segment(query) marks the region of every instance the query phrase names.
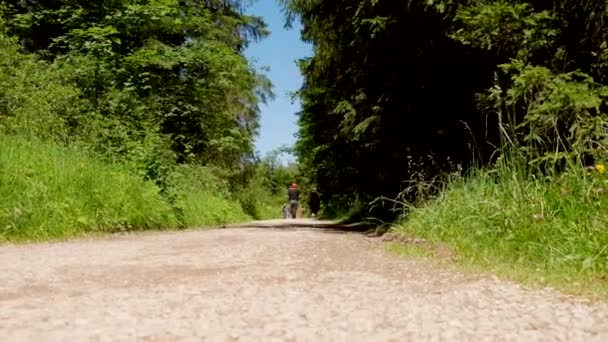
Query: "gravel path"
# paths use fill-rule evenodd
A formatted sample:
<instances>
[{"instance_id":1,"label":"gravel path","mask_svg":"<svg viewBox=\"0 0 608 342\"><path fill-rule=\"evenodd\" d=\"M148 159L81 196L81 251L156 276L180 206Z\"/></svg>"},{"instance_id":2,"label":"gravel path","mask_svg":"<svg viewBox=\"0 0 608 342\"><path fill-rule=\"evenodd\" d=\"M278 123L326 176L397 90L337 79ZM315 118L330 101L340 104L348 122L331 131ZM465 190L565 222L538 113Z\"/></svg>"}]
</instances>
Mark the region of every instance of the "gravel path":
<instances>
[{"instance_id":1,"label":"gravel path","mask_svg":"<svg viewBox=\"0 0 608 342\"><path fill-rule=\"evenodd\" d=\"M278 228L278 222L269 222L265 228L229 229L144 234L64 243L0 247L0 341L175 341L179 340L248 341L608 341L608 305L591 304L548 291L529 290L488 277L470 277L434 267L425 262L399 258L386 253L380 241L357 234L306 228Z\"/></svg>"}]
</instances>

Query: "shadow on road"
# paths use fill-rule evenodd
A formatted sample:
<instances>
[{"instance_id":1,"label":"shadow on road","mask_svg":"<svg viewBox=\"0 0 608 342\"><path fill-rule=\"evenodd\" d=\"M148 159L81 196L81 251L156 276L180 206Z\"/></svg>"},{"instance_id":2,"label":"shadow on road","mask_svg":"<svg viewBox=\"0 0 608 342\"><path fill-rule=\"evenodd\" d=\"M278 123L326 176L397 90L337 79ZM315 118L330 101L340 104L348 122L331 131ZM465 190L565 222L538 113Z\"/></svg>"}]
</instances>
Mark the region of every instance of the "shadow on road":
<instances>
[{"instance_id":1,"label":"shadow on road","mask_svg":"<svg viewBox=\"0 0 608 342\"><path fill-rule=\"evenodd\" d=\"M377 229L377 225L369 222L355 223L345 223L337 221L326 221L307 219L296 219L294 220L278 220L258 221L242 224L224 226L223 228L263 228L287 230L302 229L319 229L327 232L342 233L352 232L365 234L376 233Z\"/></svg>"}]
</instances>

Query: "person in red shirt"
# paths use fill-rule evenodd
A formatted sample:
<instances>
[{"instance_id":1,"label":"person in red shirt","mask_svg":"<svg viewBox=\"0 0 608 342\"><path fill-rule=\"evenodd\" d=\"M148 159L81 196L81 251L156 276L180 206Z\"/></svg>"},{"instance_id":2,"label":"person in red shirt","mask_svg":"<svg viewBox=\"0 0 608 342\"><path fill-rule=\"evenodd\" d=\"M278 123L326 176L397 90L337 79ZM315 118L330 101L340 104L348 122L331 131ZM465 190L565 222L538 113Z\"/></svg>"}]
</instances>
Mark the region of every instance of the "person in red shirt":
<instances>
[{"instance_id":1,"label":"person in red shirt","mask_svg":"<svg viewBox=\"0 0 608 342\"><path fill-rule=\"evenodd\" d=\"M296 218L297 210L299 207L299 190L297 189L297 185L296 183L292 183L287 193L289 207L291 214L291 218L294 219Z\"/></svg>"}]
</instances>

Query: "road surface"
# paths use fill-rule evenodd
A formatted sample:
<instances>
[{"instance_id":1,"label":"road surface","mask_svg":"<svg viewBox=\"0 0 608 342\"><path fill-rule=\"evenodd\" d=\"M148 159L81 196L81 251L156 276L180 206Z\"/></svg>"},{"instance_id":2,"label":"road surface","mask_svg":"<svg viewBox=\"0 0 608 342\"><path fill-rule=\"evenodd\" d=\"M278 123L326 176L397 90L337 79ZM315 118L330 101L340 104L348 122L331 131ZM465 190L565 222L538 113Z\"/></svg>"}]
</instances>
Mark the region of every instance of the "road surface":
<instances>
[{"instance_id":1,"label":"road surface","mask_svg":"<svg viewBox=\"0 0 608 342\"><path fill-rule=\"evenodd\" d=\"M531 290L487 276L466 276L453 270L442 269L423 261L400 258L388 253L379 238L370 238L361 234L311 226L312 221L298 220L298 224L281 221L258 223L255 227L161 233L147 233L59 243L0 247L0 341L362 341L608 341L608 306L600 303L591 304L547 290Z\"/></svg>"}]
</instances>

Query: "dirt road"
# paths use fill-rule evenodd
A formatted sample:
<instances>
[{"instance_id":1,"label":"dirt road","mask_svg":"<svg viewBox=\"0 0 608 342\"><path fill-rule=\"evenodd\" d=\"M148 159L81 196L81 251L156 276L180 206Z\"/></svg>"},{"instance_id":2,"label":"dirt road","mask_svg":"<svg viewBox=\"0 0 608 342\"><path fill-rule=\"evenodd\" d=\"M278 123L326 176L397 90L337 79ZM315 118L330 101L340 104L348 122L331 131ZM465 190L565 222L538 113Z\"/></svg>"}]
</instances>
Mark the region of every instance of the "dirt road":
<instances>
[{"instance_id":1,"label":"dirt road","mask_svg":"<svg viewBox=\"0 0 608 342\"><path fill-rule=\"evenodd\" d=\"M237 340L290 341L608 341L608 305L589 304L548 291L529 290L484 276L472 278L454 272L435 268L424 262L399 258L386 253L380 241L357 234L316 228L277 227L281 222L263 223L264 228L228 229L146 234L53 244L0 247L0 341L163 341L188 340L230 341Z\"/></svg>"}]
</instances>

